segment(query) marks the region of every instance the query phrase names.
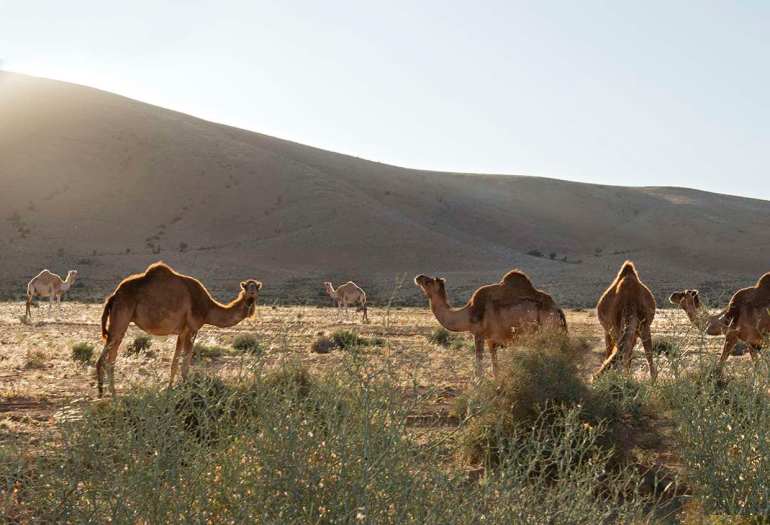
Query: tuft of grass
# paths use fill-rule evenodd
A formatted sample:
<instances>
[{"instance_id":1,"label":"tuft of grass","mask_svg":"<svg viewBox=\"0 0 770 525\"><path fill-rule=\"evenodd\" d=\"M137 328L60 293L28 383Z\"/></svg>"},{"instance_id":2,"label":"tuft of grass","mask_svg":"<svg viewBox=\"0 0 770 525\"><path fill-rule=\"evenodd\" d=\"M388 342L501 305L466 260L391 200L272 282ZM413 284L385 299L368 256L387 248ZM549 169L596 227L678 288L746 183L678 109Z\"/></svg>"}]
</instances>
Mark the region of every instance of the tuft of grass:
<instances>
[{"instance_id":1,"label":"tuft of grass","mask_svg":"<svg viewBox=\"0 0 770 525\"><path fill-rule=\"evenodd\" d=\"M24 367L27 369L43 369L47 367L48 356L44 352L40 350L28 350L26 354L25 359Z\"/></svg>"},{"instance_id":2,"label":"tuft of grass","mask_svg":"<svg viewBox=\"0 0 770 525\"><path fill-rule=\"evenodd\" d=\"M237 351L254 355L260 355L264 353L264 348L260 340L254 334L239 334L233 339L232 346Z\"/></svg>"},{"instance_id":3,"label":"tuft of grass","mask_svg":"<svg viewBox=\"0 0 770 525\"><path fill-rule=\"evenodd\" d=\"M338 348L345 350L351 350L360 347L369 346L369 341L361 337L357 333L347 330L337 330L331 335L331 339Z\"/></svg>"},{"instance_id":4,"label":"tuft of grass","mask_svg":"<svg viewBox=\"0 0 770 525\"><path fill-rule=\"evenodd\" d=\"M193 355L195 360L206 359L213 360L228 354L228 349L215 343L196 342L193 348Z\"/></svg>"},{"instance_id":5,"label":"tuft of grass","mask_svg":"<svg viewBox=\"0 0 770 525\"><path fill-rule=\"evenodd\" d=\"M80 342L73 345L71 349L71 356L72 360L79 364L83 365L87 365L92 361L94 350L94 345L90 343L86 342Z\"/></svg>"},{"instance_id":6,"label":"tuft of grass","mask_svg":"<svg viewBox=\"0 0 770 525\"><path fill-rule=\"evenodd\" d=\"M335 342L329 337L324 335L320 335L312 343L310 348L312 352L322 354L330 353L336 346Z\"/></svg>"},{"instance_id":7,"label":"tuft of grass","mask_svg":"<svg viewBox=\"0 0 770 525\"><path fill-rule=\"evenodd\" d=\"M131 343L127 345L126 350L126 355L138 355L143 353L147 353L151 347L152 343L152 338L148 335L142 334L135 337Z\"/></svg>"},{"instance_id":8,"label":"tuft of grass","mask_svg":"<svg viewBox=\"0 0 770 525\"><path fill-rule=\"evenodd\" d=\"M681 351L681 348L679 342L672 338L668 337L655 337L653 340L653 352L657 355L664 355L668 357L673 358L679 355Z\"/></svg>"},{"instance_id":9,"label":"tuft of grass","mask_svg":"<svg viewBox=\"0 0 770 525\"><path fill-rule=\"evenodd\" d=\"M428 339L430 343L446 348L449 348L451 343L455 340L455 336L453 334L443 327L436 327L432 332Z\"/></svg>"}]
</instances>

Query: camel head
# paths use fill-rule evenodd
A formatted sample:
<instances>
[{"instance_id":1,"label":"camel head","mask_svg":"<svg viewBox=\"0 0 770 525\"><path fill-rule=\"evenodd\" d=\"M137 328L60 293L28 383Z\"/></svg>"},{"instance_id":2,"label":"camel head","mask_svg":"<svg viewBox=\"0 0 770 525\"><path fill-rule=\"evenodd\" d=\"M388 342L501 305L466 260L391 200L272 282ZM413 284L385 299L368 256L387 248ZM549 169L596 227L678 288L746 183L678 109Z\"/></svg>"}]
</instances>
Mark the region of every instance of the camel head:
<instances>
[{"instance_id":1,"label":"camel head","mask_svg":"<svg viewBox=\"0 0 770 525\"><path fill-rule=\"evenodd\" d=\"M262 289L262 283L253 279L248 279L250 280L240 282L241 289L242 287L241 295L248 309L248 317L250 317L254 314L259 291Z\"/></svg>"},{"instance_id":2,"label":"camel head","mask_svg":"<svg viewBox=\"0 0 770 525\"><path fill-rule=\"evenodd\" d=\"M696 311L700 308L701 304L698 291L696 290L684 290L682 291L675 292L668 298L671 303L680 307L686 311Z\"/></svg>"},{"instance_id":3,"label":"camel head","mask_svg":"<svg viewBox=\"0 0 770 525\"><path fill-rule=\"evenodd\" d=\"M71 285L74 283L78 275L78 274L77 270L69 270L67 274L65 281L67 283Z\"/></svg>"},{"instance_id":4,"label":"camel head","mask_svg":"<svg viewBox=\"0 0 770 525\"><path fill-rule=\"evenodd\" d=\"M332 283L327 281L323 283L325 290L330 297L336 300L336 294L334 289Z\"/></svg>"},{"instance_id":5,"label":"camel head","mask_svg":"<svg viewBox=\"0 0 770 525\"><path fill-rule=\"evenodd\" d=\"M445 284L445 279L437 277L431 277L424 275L417 275L414 280L415 284L422 290L426 297L431 298L437 296L446 297Z\"/></svg>"}]
</instances>

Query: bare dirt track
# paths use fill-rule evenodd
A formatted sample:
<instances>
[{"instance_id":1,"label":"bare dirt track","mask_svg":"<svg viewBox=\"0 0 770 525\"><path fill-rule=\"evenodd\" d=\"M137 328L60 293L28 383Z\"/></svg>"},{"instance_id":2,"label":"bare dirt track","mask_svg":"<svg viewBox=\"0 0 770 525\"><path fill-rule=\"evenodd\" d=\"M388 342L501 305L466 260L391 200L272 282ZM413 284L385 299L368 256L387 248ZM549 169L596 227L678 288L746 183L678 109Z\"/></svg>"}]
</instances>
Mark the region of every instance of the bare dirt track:
<instances>
[{"instance_id":1,"label":"bare dirt track","mask_svg":"<svg viewBox=\"0 0 770 525\"><path fill-rule=\"evenodd\" d=\"M362 325L352 310L349 317L341 316L332 308L312 307L278 307L260 306L255 316L230 329L203 328L197 341L218 345L227 349L222 355L196 360L193 368L226 376L244 373L244 356L230 348L234 336L243 333L255 334L261 341L268 366L295 359L314 371L342 365L343 351L320 354L309 352L310 344L321 333L331 333L339 329L352 330L367 338L383 338L383 344L364 349L371 358L385 362L394 369L403 387L431 393L429 401L418 409L414 421L446 417L454 399L466 389L473 377L473 356L469 346L462 349L447 349L430 343L428 337L438 325L428 308L370 308L371 324ZM87 342L95 345L94 360L103 346L98 334L101 305L68 303L50 310L46 304L34 310L31 323L23 322L24 303L0 303L0 441L27 435L33 440L38 432L51 427L58 420L78 411L79 405L96 400L94 367L78 365L71 358L71 348L74 343ZM175 342L175 337L154 338L150 355L128 356L124 345L143 332L132 325L121 348L116 367L116 384L119 395L141 384L164 385L167 380ZM584 366L587 375L599 365L603 351L602 334L593 310L567 311L570 333L588 338L591 350ZM693 331L682 312L677 310L659 310L653 325L653 337L675 337L694 346L701 337ZM638 356L634 360L634 371L641 378L648 377L645 360ZM716 358L722 338L709 338L707 349ZM659 363L665 363L665 357L658 356ZM731 358L743 362L749 358Z\"/></svg>"}]
</instances>

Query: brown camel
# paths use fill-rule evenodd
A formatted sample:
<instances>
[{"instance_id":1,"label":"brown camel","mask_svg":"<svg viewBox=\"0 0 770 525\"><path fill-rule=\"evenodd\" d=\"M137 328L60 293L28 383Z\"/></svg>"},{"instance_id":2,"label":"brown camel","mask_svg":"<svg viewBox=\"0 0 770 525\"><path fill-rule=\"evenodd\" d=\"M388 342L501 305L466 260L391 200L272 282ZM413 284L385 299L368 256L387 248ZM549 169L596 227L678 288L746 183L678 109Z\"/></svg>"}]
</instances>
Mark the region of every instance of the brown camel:
<instances>
[{"instance_id":1,"label":"brown camel","mask_svg":"<svg viewBox=\"0 0 770 525\"><path fill-rule=\"evenodd\" d=\"M727 330L721 319L726 310L714 314L710 314L707 308L701 302L698 290L688 290L674 292L669 298L669 302L680 307L685 312L692 324L698 331L707 335L714 336L724 335ZM732 355L743 355L746 349L742 342L738 342L732 351Z\"/></svg>"},{"instance_id":2,"label":"brown camel","mask_svg":"<svg viewBox=\"0 0 770 525\"><path fill-rule=\"evenodd\" d=\"M753 360L756 364L759 350L763 347L763 338L770 334L770 273L766 273L760 278L755 286L742 289L736 292L731 299L726 312L720 319L726 328L724 346L716 369L720 372L727 358L732 352L733 348L739 340L746 342Z\"/></svg>"},{"instance_id":3,"label":"brown camel","mask_svg":"<svg viewBox=\"0 0 770 525\"><path fill-rule=\"evenodd\" d=\"M605 332L606 358L595 377L597 377L614 364L618 357L622 359L627 373L629 373L633 350L639 337L641 338L650 371L651 379L655 381L657 372L653 359L653 352L650 328L655 315L656 303L653 294L641 281L633 263L627 260L622 266L615 279L599 300L597 307L597 316Z\"/></svg>"},{"instance_id":4,"label":"brown camel","mask_svg":"<svg viewBox=\"0 0 770 525\"><path fill-rule=\"evenodd\" d=\"M57 274L55 274L46 269L44 269L30 281L27 286L26 315L28 319L31 317L30 307L35 296L44 297L48 297L50 301L49 308L55 300L61 307L61 299L64 293L68 291L74 284L78 274L77 270L70 270L64 280Z\"/></svg>"},{"instance_id":5,"label":"brown camel","mask_svg":"<svg viewBox=\"0 0 770 525\"><path fill-rule=\"evenodd\" d=\"M202 326L208 324L220 327L230 327L253 315L261 283L252 279L240 283L241 290L236 299L225 305L214 300L200 281L178 273L162 262L158 262L149 266L145 272L127 277L106 300L101 322L103 338L107 341L97 363L98 395L102 397L104 368L107 368L111 394L115 396L114 381L114 365L119 347L130 322L152 335L179 335L171 366L169 386L173 385L179 359L182 354L182 378L186 379L190 364L195 337Z\"/></svg>"},{"instance_id":6,"label":"brown camel","mask_svg":"<svg viewBox=\"0 0 770 525\"><path fill-rule=\"evenodd\" d=\"M456 332L469 332L473 334L475 343L476 377L480 378L482 374L483 348L486 341L491 357L494 377L498 376L497 348L507 344L520 334L533 332L542 327L567 331L566 320L563 312L550 295L535 288L525 274L517 270L511 270L499 283L483 286L477 289L464 307L457 309L451 307L448 301L444 279L419 275L413 280L428 298L432 312L440 324L448 330Z\"/></svg>"}]
</instances>

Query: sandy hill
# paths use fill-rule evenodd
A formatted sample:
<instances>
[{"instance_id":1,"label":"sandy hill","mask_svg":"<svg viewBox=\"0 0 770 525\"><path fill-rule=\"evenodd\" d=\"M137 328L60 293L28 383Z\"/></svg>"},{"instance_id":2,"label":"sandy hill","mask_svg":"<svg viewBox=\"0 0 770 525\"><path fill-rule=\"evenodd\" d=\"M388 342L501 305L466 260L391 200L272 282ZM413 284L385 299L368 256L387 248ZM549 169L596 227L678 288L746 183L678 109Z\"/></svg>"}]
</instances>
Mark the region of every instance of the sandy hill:
<instances>
[{"instance_id":1,"label":"sandy hill","mask_svg":"<svg viewBox=\"0 0 770 525\"><path fill-rule=\"evenodd\" d=\"M512 267L521 267L565 305L593 304L624 258L632 258L660 299L676 287L700 287L713 298L754 281L757 275L770 269L770 202L675 188L633 188L584 184L533 177L441 173L412 170L371 162L209 122L88 87L0 72L0 293L6 296L22 294L26 281L44 267L63 274L74 266L83 278L74 295L101 298L123 275L143 269L150 262L161 259L204 280L223 299L233 294L240 279L254 277L265 280L265 300L322 301L322 279L356 279L381 303L393 293L401 302L418 298L410 278L416 273L443 274L458 301L478 283L495 279ZM409 276L402 289L393 289L399 275Z\"/></svg>"}]
</instances>

